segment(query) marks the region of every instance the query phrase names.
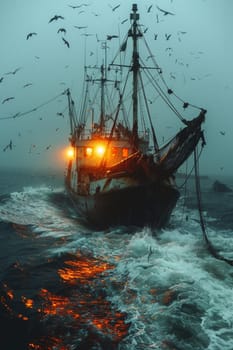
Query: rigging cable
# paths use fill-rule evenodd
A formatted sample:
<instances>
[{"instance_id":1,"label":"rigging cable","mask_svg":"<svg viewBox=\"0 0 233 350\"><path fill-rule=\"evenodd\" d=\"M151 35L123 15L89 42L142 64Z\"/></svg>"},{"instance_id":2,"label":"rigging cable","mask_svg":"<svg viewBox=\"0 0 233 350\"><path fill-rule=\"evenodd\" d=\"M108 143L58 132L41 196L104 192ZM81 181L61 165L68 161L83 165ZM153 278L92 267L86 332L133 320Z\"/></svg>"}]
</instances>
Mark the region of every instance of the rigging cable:
<instances>
[{"instance_id":1,"label":"rigging cable","mask_svg":"<svg viewBox=\"0 0 233 350\"><path fill-rule=\"evenodd\" d=\"M145 102L147 112L151 129L152 130L153 144L155 153L158 152L159 148L158 143L155 132L152 121L148 105L148 103L147 101L145 92L142 80L141 72L139 70L139 75L142 88L142 90Z\"/></svg>"},{"instance_id":2,"label":"rigging cable","mask_svg":"<svg viewBox=\"0 0 233 350\"><path fill-rule=\"evenodd\" d=\"M166 91L169 95L173 94L177 99L183 103L183 107L184 109L188 107L189 106L193 107L193 108L201 110L202 108L198 106L185 102L185 101L175 94L173 90L169 88L163 76L162 71L150 49L148 44L144 36L143 37L144 43L150 55L149 57L151 58L153 63L154 63L155 67L159 73L158 76L162 81L167 91ZM168 97L156 81L152 78L157 86L156 90L162 98L165 101L178 117L181 121L185 123L185 120L175 107Z\"/></svg>"},{"instance_id":3,"label":"rigging cable","mask_svg":"<svg viewBox=\"0 0 233 350\"><path fill-rule=\"evenodd\" d=\"M219 260L225 261L227 263L232 266L233 266L233 260L225 258L225 257L218 253L218 252L209 240L207 235L205 222L204 219L203 215L201 199L200 180L198 168L198 163L197 150L195 147L194 154L194 158L195 178L195 182L196 188L197 200L199 215L201 227L204 239L207 245L207 247L212 256Z\"/></svg>"},{"instance_id":4,"label":"rigging cable","mask_svg":"<svg viewBox=\"0 0 233 350\"><path fill-rule=\"evenodd\" d=\"M15 114L15 115L7 117L1 117L0 120L13 119L21 117L36 111L41 108L57 99L61 96L67 94L67 90L66 90L61 93L57 95L49 100L43 103L36 107L25 112L20 113L20 112Z\"/></svg>"}]
</instances>

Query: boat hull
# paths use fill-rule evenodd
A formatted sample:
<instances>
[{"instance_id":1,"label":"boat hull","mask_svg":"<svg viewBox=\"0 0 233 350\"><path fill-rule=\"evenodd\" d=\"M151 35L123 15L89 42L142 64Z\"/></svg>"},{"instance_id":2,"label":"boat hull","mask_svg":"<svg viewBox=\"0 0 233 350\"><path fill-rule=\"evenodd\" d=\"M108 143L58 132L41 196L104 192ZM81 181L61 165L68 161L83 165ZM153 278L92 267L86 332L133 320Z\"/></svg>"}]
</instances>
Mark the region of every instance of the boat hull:
<instances>
[{"instance_id":1,"label":"boat hull","mask_svg":"<svg viewBox=\"0 0 233 350\"><path fill-rule=\"evenodd\" d=\"M179 197L179 191L173 186L158 182L151 182L153 183L139 185L116 190L113 190L92 195L80 195L76 193L67 185L66 187L68 192L71 197L76 211L77 217L84 221L89 225L98 229L104 229L118 225L135 226L143 227L144 226L149 226L155 228L160 228L165 226L168 222Z\"/></svg>"}]
</instances>

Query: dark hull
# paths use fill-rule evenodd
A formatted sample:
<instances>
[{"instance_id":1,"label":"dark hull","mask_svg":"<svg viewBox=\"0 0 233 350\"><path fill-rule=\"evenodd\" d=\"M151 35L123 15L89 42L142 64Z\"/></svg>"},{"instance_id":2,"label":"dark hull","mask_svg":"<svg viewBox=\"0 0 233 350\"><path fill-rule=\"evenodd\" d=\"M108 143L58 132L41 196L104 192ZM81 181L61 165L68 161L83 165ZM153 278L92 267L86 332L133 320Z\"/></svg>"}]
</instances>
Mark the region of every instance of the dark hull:
<instances>
[{"instance_id":1,"label":"dark hull","mask_svg":"<svg viewBox=\"0 0 233 350\"><path fill-rule=\"evenodd\" d=\"M149 226L155 228L160 228L165 226L168 222L171 214L176 204L179 197L179 191L174 187L159 183L156 182L133 187L130 187L118 190L113 190L108 192L85 196L76 194L68 185L66 187L74 205L78 217L83 220L88 224L98 229L103 229L117 225L136 226Z\"/></svg>"}]
</instances>

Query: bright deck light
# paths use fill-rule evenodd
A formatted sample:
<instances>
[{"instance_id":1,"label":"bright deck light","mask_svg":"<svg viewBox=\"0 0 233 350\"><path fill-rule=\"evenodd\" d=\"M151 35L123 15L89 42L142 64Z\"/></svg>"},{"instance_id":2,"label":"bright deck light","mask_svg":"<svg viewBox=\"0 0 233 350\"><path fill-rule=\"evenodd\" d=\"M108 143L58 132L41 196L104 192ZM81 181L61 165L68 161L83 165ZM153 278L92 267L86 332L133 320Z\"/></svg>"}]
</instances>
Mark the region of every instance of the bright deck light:
<instances>
[{"instance_id":1,"label":"bright deck light","mask_svg":"<svg viewBox=\"0 0 233 350\"><path fill-rule=\"evenodd\" d=\"M71 159L74 157L74 149L71 147L68 148L66 153L68 158Z\"/></svg>"},{"instance_id":2,"label":"bright deck light","mask_svg":"<svg viewBox=\"0 0 233 350\"><path fill-rule=\"evenodd\" d=\"M98 145L97 147L96 145L95 151L96 155L100 157L102 157L104 155L105 151L105 147L102 145Z\"/></svg>"}]
</instances>

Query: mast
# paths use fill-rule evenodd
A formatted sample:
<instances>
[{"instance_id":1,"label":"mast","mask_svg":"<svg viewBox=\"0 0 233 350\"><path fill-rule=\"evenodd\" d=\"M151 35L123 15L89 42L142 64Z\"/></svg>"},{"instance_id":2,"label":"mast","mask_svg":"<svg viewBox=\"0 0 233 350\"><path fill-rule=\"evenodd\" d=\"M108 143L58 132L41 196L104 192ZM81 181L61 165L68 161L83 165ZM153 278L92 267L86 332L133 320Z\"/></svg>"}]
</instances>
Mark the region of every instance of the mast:
<instances>
[{"instance_id":1,"label":"mast","mask_svg":"<svg viewBox=\"0 0 233 350\"><path fill-rule=\"evenodd\" d=\"M105 69L103 63L101 66L101 98L100 115L100 127L101 133L104 132L105 124L104 115L105 117L105 107L104 94L104 90L105 78L104 71Z\"/></svg>"},{"instance_id":2,"label":"mast","mask_svg":"<svg viewBox=\"0 0 233 350\"><path fill-rule=\"evenodd\" d=\"M133 79L133 91L132 95L133 109L133 144L136 149L138 145L138 73L140 65L139 62L139 56L137 44L138 37L142 36L142 34L138 31L138 27L137 22L139 19L139 15L137 12L137 4L133 4L132 9L133 13L130 14L130 18L133 22L132 27L129 31L129 36L131 36L133 41L132 65Z\"/></svg>"},{"instance_id":3,"label":"mast","mask_svg":"<svg viewBox=\"0 0 233 350\"><path fill-rule=\"evenodd\" d=\"M104 62L101 66L101 70L100 68L101 74L101 80L100 78L101 86L101 97L100 116L100 129L102 134L105 130L105 85L107 78L107 45L105 40L102 44L102 49L104 49Z\"/></svg>"}]
</instances>

